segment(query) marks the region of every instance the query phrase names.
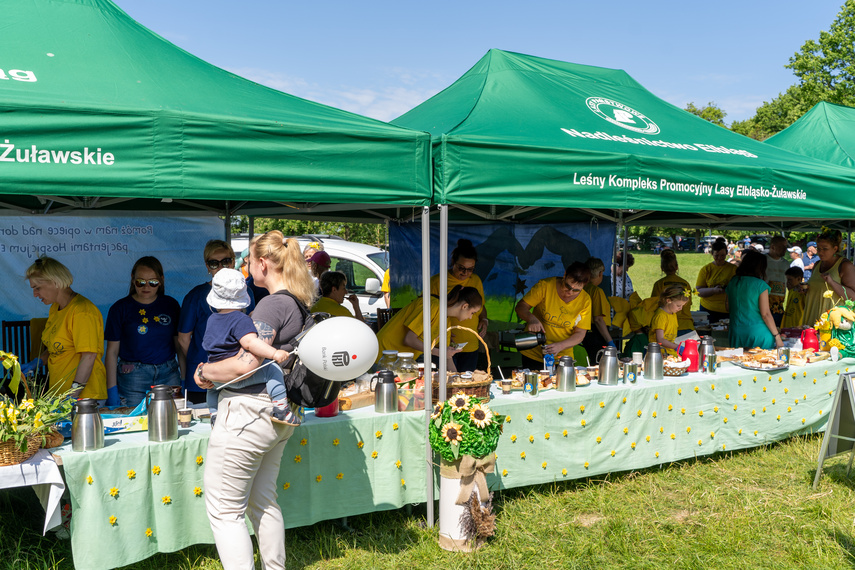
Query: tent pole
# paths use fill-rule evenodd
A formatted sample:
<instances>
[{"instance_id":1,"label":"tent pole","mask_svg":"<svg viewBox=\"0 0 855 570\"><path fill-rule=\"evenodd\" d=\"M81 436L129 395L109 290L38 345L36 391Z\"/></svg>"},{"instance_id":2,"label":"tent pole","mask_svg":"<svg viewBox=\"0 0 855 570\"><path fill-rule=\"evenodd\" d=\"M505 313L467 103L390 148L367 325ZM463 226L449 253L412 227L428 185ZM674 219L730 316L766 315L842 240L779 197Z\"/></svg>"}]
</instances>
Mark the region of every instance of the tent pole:
<instances>
[{"instance_id":1,"label":"tent pole","mask_svg":"<svg viewBox=\"0 0 855 570\"><path fill-rule=\"evenodd\" d=\"M619 226L624 236L623 238L622 259L622 285L621 287L622 297L626 298L625 294L627 274L627 259L628 237L628 227L624 223L622 209L619 213Z\"/></svg>"},{"instance_id":2,"label":"tent pole","mask_svg":"<svg viewBox=\"0 0 855 570\"><path fill-rule=\"evenodd\" d=\"M249 216L248 219L248 238L251 242L254 237L254 230L255 216Z\"/></svg>"},{"instance_id":3,"label":"tent pole","mask_svg":"<svg viewBox=\"0 0 855 570\"><path fill-rule=\"evenodd\" d=\"M439 389L438 401L445 401L448 396L446 392L446 382L447 360L447 305L446 301L448 288L447 286L448 276L448 206L441 203L439 207L440 213L440 239L438 264L439 262L439 290L440 294L439 311L438 349L439 361L438 367ZM426 353L426 359L430 357L430 353Z\"/></svg>"},{"instance_id":4,"label":"tent pole","mask_svg":"<svg viewBox=\"0 0 855 570\"><path fill-rule=\"evenodd\" d=\"M224 229L224 239L227 243L231 244L231 212L230 205L229 201L226 201L225 204Z\"/></svg>"},{"instance_id":5,"label":"tent pole","mask_svg":"<svg viewBox=\"0 0 855 570\"><path fill-rule=\"evenodd\" d=\"M429 441L429 431L430 417L433 410L430 350L431 334L424 334L424 353L427 357L425 364L425 430L426 452L426 490L427 524L430 529L434 526L434 480L433 453ZM431 313L430 308L429 282L430 278L430 234L429 230L430 218L430 207L423 207L421 217L421 233L423 299L423 331L431 331L430 318Z\"/></svg>"}]
</instances>

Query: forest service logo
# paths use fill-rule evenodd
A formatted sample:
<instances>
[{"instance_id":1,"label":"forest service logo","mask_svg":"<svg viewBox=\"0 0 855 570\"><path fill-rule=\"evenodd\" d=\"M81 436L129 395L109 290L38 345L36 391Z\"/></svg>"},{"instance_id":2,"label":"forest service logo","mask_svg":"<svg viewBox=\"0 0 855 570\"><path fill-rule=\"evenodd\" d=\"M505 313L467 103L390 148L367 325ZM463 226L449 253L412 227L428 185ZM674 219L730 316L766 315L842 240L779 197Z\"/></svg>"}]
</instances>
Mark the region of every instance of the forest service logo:
<instances>
[{"instance_id":1,"label":"forest service logo","mask_svg":"<svg viewBox=\"0 0 855 570\"><path fill-rule=\"evenodd\" d=\"M651 120L641 113L630 107L616 101L600 97L589 97L586 101L587 107L598 116L613 124L629 130L644 134L656 135L660 132L659 127Z\"/></svg>"}]
</instances>

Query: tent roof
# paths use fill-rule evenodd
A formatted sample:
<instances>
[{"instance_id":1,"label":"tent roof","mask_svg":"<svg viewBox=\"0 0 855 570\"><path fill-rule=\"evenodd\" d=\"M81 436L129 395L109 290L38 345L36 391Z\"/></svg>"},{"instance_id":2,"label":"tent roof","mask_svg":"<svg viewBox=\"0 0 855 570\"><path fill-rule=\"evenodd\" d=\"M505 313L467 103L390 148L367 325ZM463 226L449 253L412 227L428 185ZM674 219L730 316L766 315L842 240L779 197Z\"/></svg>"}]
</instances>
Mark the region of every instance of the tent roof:
<instances>
[{"instance_id":1,"label":"tent roof","mask_svg":"<svg viewBox=\"0 0 855 570\"><path fill-rule=\"evenodd\" d=\"M764 141L773 146L850 168L855 167L855 108L824 102L820 102L786 129Z\"/></svg>"},{"instance_id":2,"label":"tent roof","mask_svg":"<svg viewBox=\"0 0 855 570\"><path fill-rule=\"evenodd\" d=\"M430 203L430 136L308 101L254 83L199 60L145 28L108 0L0 0L4 46L0 78L0 113L3 129L0 152L1 202L10 207L42 209L53 197L86 197L66 201L77 205L119 203L105 198L134 198L127 207L139 209L139 200L170 199L206 208L247 201L290 209L298 203L350 203L419 205Z\"/></svg>"},{"instance_id":3,"label":"tent roof","mask_svg":"<svg viewBox=\"0 0 855 570\"><path fill-rule=\"evenodd\" d=\"M855 183L855 173L758 142L712 124L655 97L623 71L568 63L493 49L450 87L397 119L392 123L430 132L434 142L434 201L467 206L486 216L495 215L486 208L511 205L544 208L584 208L606 211L665 212L652 217L665 221L675 213L679 225L700 221L761 216L784 220L803 220L807 218L852 219L854 206L835 199L839 191Z\"/></svg>"}]
</instances>

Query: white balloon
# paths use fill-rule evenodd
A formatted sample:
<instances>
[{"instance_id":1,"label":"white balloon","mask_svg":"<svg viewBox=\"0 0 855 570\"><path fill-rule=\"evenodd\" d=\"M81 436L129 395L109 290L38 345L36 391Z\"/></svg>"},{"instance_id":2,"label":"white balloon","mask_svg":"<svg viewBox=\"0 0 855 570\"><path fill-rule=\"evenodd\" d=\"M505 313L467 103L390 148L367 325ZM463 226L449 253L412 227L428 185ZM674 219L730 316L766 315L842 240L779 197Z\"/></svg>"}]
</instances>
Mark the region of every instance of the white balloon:
<instances>
[{"instance_id":1,"label":"white balloon","mask_svg":"<svg viewBox=\"0 0 855 570\"><path fill-rule=\"evenodd\" d=\"M366 323L351 317L332 317L317 324L307 331L300 341L297 349L298 355L307 368L322 378L333 381L347 381L352 380L368 371L376 360L379 350L379 344L373 331Z\"/></svg>"}]
</instances>

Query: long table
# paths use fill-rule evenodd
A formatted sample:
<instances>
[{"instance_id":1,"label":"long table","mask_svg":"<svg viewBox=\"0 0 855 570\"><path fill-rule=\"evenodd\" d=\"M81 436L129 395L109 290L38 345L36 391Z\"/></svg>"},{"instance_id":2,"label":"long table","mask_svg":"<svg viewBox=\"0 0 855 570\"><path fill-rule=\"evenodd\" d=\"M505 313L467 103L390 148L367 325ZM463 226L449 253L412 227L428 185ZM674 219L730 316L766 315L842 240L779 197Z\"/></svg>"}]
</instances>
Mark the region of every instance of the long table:
<instances>
[{"instance_id":1,"label":"long table","mask_svg":"<svg viewBox=\"0 0 855 570\"><path fill-rule=\"evenodd\" d=\"M855 358L834 363L826 361L773 374L749 371L724 363L715 375L695 374L614 387L593 384L570 393L545 391L533 399L517 393L506 396L495 390L491 408L508 416L497 452L497 471L487 479L491 489L502 489L643 468L702 455L763 445L797 434L824 430L838 375L855 365ZM145 432L106 436L104 450L72 453L69 442L55 452L61 458L72 505L71 535L75 567L83 569L105 569L126 565L160 552L170 552L198 543L214 542L205 512L203 476L210 425L201 423L180 431L177 441L149 444ZM316 418L310 414L285 447L278 484L279 499L289 528L426 501L424 413L375 414L372 407L342 413L332 418Z\"/></svg>"}]
</instances>

